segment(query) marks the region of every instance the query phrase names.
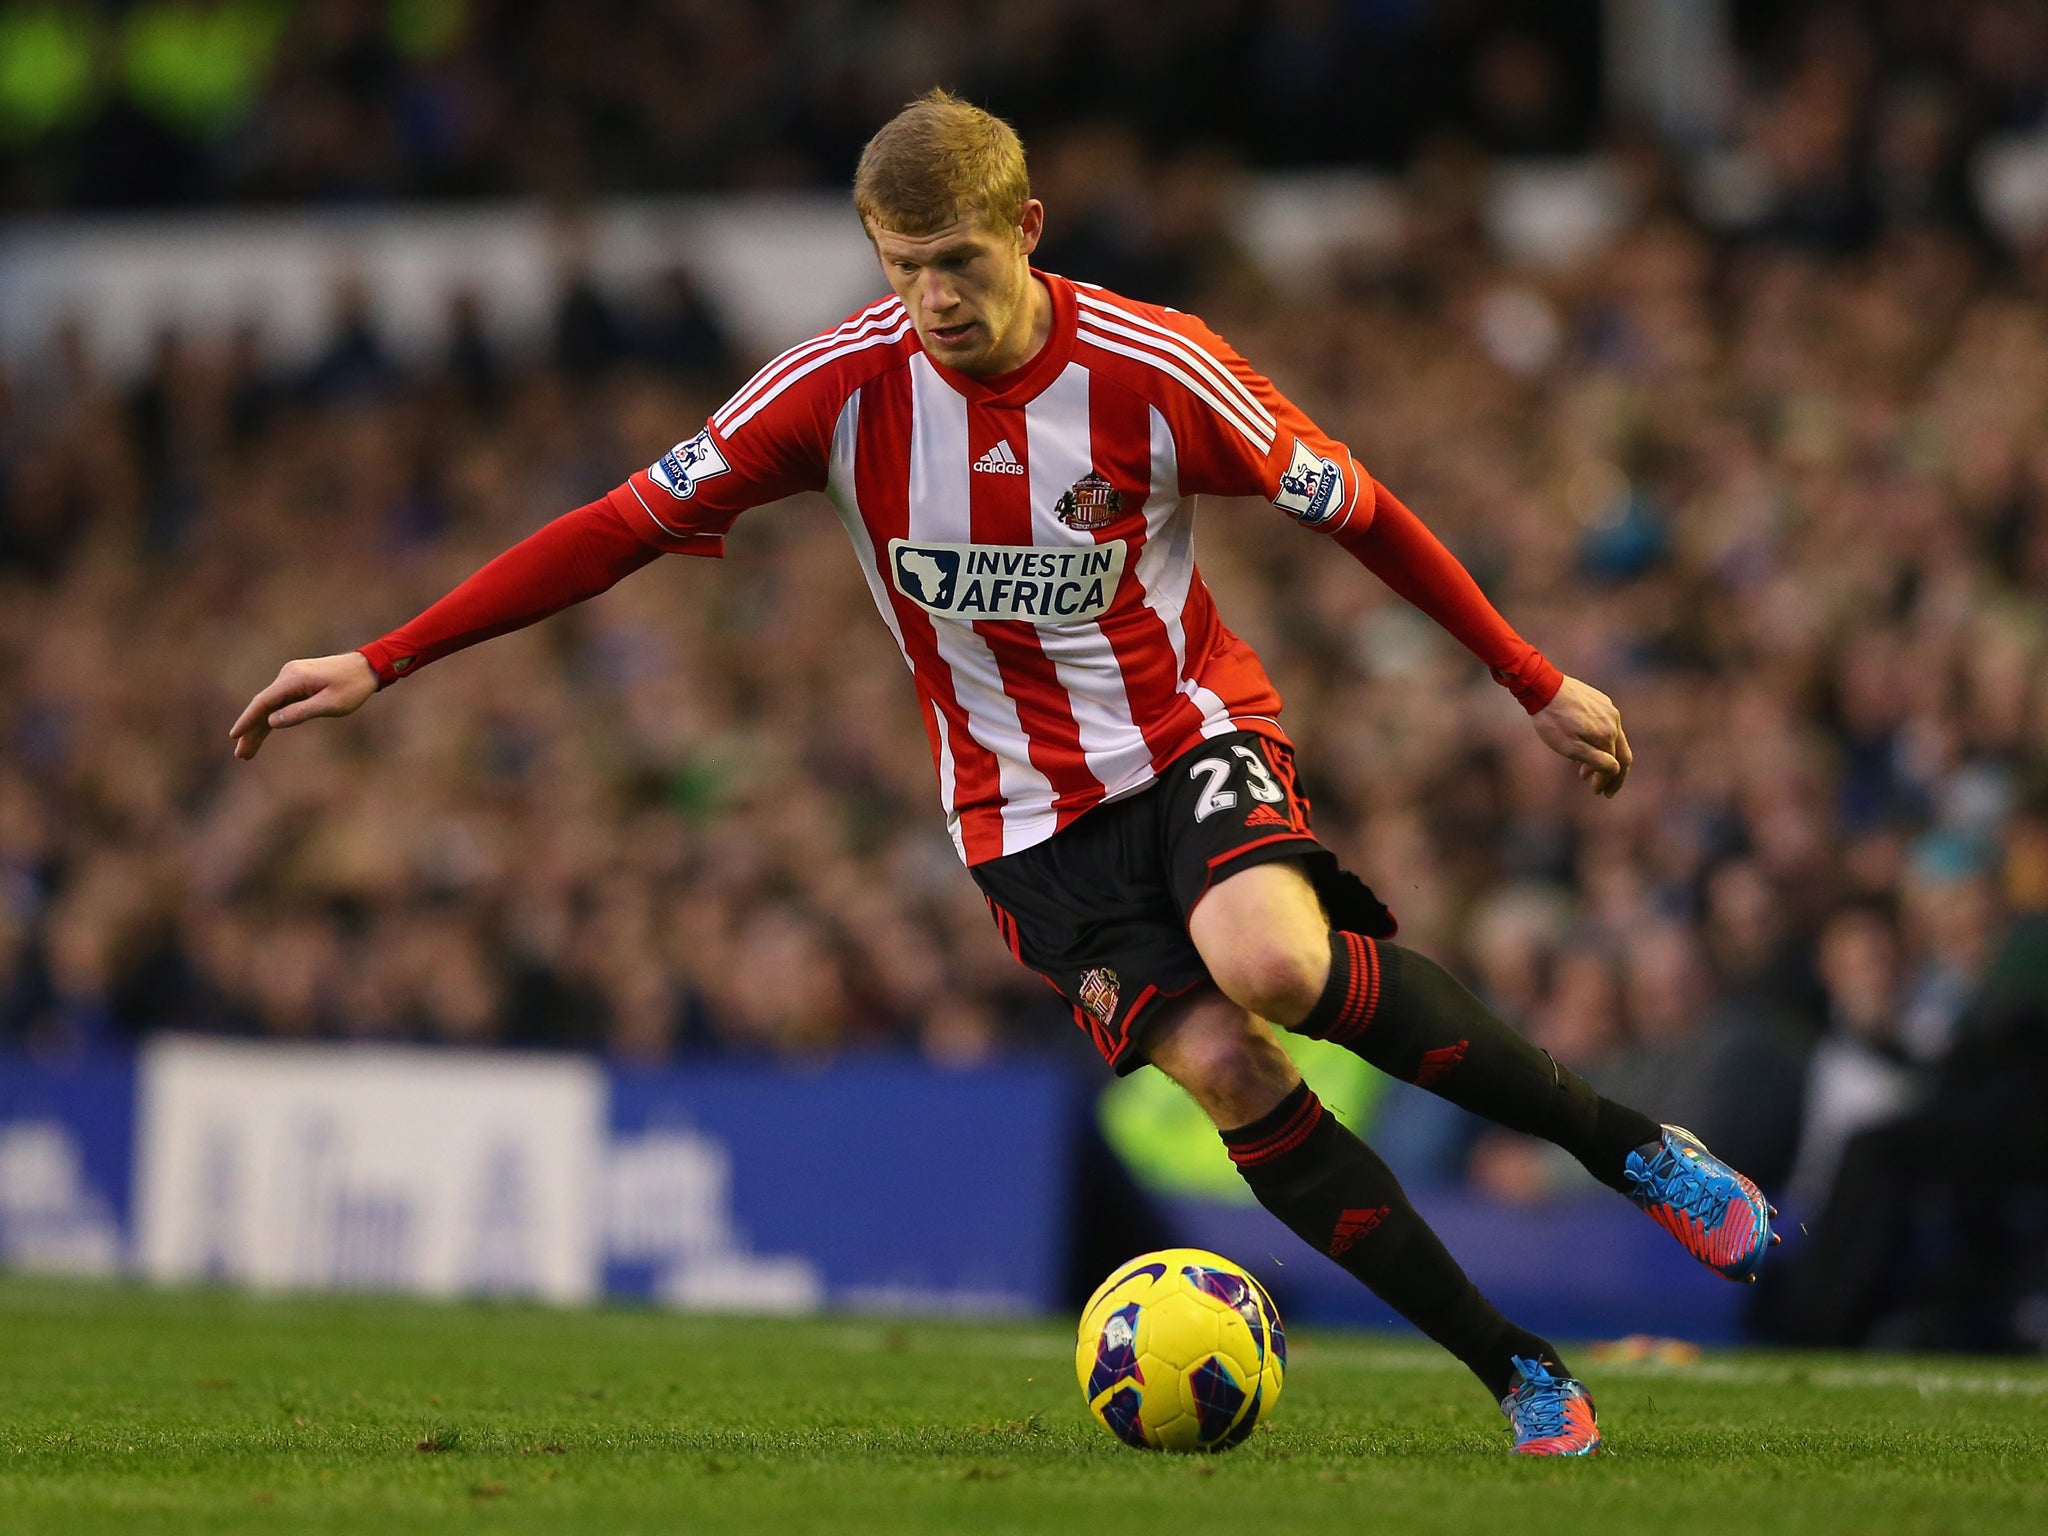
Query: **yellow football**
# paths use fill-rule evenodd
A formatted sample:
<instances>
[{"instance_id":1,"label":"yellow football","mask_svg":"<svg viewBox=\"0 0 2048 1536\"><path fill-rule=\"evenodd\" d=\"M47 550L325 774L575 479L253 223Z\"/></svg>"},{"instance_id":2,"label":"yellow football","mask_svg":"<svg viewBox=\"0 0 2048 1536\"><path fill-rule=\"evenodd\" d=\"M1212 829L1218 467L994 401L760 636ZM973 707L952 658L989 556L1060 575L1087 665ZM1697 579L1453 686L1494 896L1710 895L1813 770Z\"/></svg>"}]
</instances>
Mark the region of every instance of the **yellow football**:
<instances>
[{"instance_id":1,"label":"yellow football","mask_svg":"<svg viewBox=\"0 0 2048 1536\"><path fill-rule=\"evenodd\" d=\"M1091 1414L1110 1432L1130 1446L1183 1452L1223 1450L1242 1442L1271 1410L1281 1391L1286 1357L1284 1330L1269 1294L1244 1268L1212 1252L1181 1248L1143 1254L1122 1265L1103 1282L1083 1309L1077 1341L1075 1369Z\"/></svg>"}]
</instances>

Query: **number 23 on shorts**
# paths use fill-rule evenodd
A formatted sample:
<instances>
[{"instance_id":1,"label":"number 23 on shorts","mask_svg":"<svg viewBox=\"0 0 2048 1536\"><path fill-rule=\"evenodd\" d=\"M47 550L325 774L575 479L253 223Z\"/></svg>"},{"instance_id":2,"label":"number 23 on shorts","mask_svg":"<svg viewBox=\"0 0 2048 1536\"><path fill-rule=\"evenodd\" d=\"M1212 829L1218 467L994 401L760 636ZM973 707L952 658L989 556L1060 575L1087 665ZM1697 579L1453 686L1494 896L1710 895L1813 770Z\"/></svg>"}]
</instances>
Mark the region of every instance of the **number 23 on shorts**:
<instances>
[{"instance_id":1,"label":"number 23 on shorts","mask_svg":"<svg viewBox=\"0 0 2048 1536\"><path fill-rule=\"evenodd\" d=\"M1231 757L1209 756L1198 759L1189 765L1190 778L1203 782L1204 788L1195 805L1194 814L1198 825L1216 812L1232 809L1238 804L1237 791L1226 787L1236 766L1232 758L1240 760L1244 770L1246 790L1254 801L1270 805L1284 803L1286 795L1257 751L1243 743L1230 746Z\"/></svg>"}]
</instances>

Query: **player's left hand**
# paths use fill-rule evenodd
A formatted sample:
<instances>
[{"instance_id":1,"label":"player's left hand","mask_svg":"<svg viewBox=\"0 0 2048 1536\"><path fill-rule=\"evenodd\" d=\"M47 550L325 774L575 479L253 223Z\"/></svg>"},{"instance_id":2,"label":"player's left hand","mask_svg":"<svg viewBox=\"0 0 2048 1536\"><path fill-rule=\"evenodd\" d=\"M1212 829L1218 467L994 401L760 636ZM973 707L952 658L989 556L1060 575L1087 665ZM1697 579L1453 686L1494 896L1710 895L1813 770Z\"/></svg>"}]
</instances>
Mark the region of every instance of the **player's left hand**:
<instances>
[{"instance_id":1,"label":"player's left hand","mask_svg":"<svg viewBox=\"0 0 2048 1536\"><path fill-rule=\"evenodd\" d=\"M1621 789L1633 760L1616 705L1602 692L1568 675L1549 704L1532 718L1538 736L1550 749L1579 764L1578 775L1599 794L1609 799Z\"/></svg>"}]
</instances>

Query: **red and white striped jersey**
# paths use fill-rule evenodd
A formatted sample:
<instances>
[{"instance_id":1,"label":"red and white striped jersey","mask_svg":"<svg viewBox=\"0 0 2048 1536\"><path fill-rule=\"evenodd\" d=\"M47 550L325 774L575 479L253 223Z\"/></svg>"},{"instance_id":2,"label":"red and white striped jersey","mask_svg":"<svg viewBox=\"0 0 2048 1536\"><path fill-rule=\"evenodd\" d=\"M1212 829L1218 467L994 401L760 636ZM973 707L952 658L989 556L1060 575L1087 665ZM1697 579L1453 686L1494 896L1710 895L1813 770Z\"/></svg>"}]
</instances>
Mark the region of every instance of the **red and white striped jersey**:
<instances>
[{"instance_id":1,"label":"red and white striped jersey","mask_svg":"<svg viewBox=\"0 0 2048 1536\"><path fill-rule=\"evenodd\" d=\"M662 549L711 554L740 511L805 490L825 490L836 505L877 606L914 675L953 839L969 865L1036 845L1098 803L1139 790L1169 761L1203 738L1245 727L1282 740L1279 697L1252 649L1222 625L1193 558L1196 496L1261 496L1306 525L1331 533L1373 513L1373 483L1355 461L1197 318L1045 274L1055 313L1049 342L1027 365L1007 375L974 379L926 355L902 304L892 296L774 359L712 416L704 429L611 493L614 506Z\"/></svg>"}]
</instances>

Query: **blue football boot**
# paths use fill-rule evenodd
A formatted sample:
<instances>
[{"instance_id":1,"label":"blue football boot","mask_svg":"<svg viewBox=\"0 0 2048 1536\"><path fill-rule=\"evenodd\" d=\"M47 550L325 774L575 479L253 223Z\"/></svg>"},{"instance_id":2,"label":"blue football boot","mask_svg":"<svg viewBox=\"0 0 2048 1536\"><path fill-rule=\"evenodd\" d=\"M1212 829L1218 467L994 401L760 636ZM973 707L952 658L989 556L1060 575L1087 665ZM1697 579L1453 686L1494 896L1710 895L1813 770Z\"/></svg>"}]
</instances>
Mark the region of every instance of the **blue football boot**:
<instances>
[{"instance_id":1,"label":"blue football boot","mask_svg":"<svg viewBox=\"0 0 2048 1536\"><path fill-rule=\"evenodd\" d=\"M1582 1382L1567 1376L1554 1376L1541 1362L1517 1356L1512 1361L1520 1381L1501 1403L1501 1410L1513 1428L1516 1455L1589 1456L1599 1451L1601 1444L1593 1402Z\"/></svg>"},{"instance_id":2,"label":"blue football boot","mask_svg":"<svg viewBox=\"0 0 2048 1536\"><path fill-rule=\"evenodd\" d=\"M1665 1125L1658 1145L1630 1152L1623 1167L1630 1200L1675 1237L1696 1258L1729 1279L1753 1282L1767 1249L1779 1241L1769 1225L1776 1212L1752 1181L1715 1158L1693 1134L1681 1127Z\"/></svg>"}]
</instances>

